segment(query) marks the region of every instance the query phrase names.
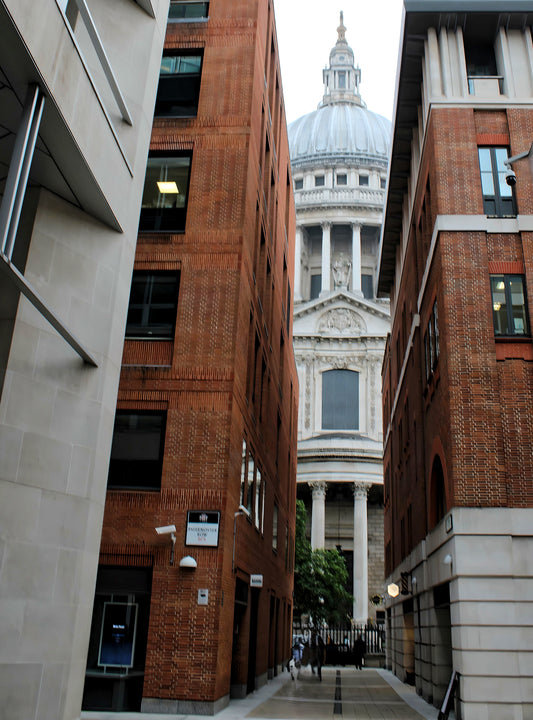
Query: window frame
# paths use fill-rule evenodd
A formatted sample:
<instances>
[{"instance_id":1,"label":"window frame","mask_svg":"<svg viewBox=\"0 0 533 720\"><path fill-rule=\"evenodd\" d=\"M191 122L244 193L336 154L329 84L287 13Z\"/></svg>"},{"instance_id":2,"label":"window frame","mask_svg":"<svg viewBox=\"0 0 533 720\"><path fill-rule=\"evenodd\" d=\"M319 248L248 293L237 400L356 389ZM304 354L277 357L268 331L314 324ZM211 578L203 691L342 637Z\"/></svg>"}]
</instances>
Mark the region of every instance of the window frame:
<instances>
[{"instance_id":1,"label":"window frame","mask_svg":"<svg viewBox=\"0 0 533 720\"><path fill-rule=\"evenodd\" d=\"M115 416L110 457L107 485L108 490L160 491L161 487L167 420L167 410L122 409L117 407ZM117 418L126 416L149 417L157 417L161 419L159 430L159 446L157 459L149 459L151 466L149 474L152 482L146 483L117 481L118 476L131 478L131 473L127 470L134 466L139 475L141 471L140 464L143 460L137 456L133 456L129 459L117 458L113 456L117 443L116 437L117 431ZM139 449L140 443L135 441L135 436L140 436L141 431L131 433L132 438L131 442ZM143 474L143 478L147 476Z\"/></svg>"},{"instance_id":2,"label":"window frame","mask_svg":"<svg viewBox=\"0 0 533 720\"><path fill-rule=\"evenodd\" d=\"M517 211L514 189L505 182L506 167L503 160L499 164L499 158L503 158L503 153L498 151L505 151L505 158L509 157L508 147L493 145L495 146L478 146L478 164L479 168L484 212L488 217L516 217ZM490 170L485 168L485 164L482 160L482 155L487 150L490 163ZM488 192L488 183L492 184L492 193ZM502 196L502 187L506 191Z\"/></svg>"},{"instance_id":3,"label":"window frame","mask_svg":"<svg viewBox=\"0 0 533 720\"><path fill-rule=\"evenodd\" d=\"M185 232L192 163L193 155L192 150L169 153L164 151L153 151L149 153L147 164L139 221L139 232L180 234ZM183 205L172 207L145 205L145 198L147 194L147 185L150 169L159 166L160 177L167 160L167 169L173 165L172 160L188 159L188 164L183 166L186 170L186 185L185 192L180 194L184 195ZM161 195L169 194L160 191Z\"/></svg>"},{"instance_id":4,"label":"window frame","mask_svg":"<svg viewBox=\"0 0 533 720\"><path fill-rule=\"evenodd\" d=\"M170 0L168 20L169 23L190 22L205 22L209 17L209 7L210 3L209 0ZM179 7L183 7L189 5L189 6L198 5L204 5L204 14L201 15L185 16L181 18L177 17L171 17L171 12L172 6Z\"/></svg>"},{"instance_id":5,"label":"window frame","mask_svg":"<svg viewBox=\"0 0 533 720\"><path fill-rule=\"evenodd\" d=\"M126 339L159 340L173 340L175 336L176 320L179 295L180 277L179 271L140 270L134 270L132 280L125 335ZM154 294L155 284L154 279L175 279L175 297L173 302L158 302L152 300ZM162 327L164 323L156 323L150 322L150 315L152 311L166 308L173 308L173 324L165 323L169 330L156 332L158 327ZM136 281L144 277L152 280L143 287L143 303L132 303L133 288ZM130 314L137 308L141 310L142 317L140 323L130 322Z\"/></svg>"},{"instance_id":6,"label":"window frame","mask_svg":"<svg viewBox=\"0 0 533 720\"><path fill-rule=\"evenodd\" d=\"M165 50L161 59L161 67L154 111L154 118L163 118L167 117L180 118L188 118L197 116L199 102L203 64L203 48L186 50L177 49ZM198 60L198 71L182 72L180 68L184 65L187 58ZM177 72L163 72L165 59L175 59Z\"/></svg>"},{"instance_id":7,"label":"window frame","mask_svg":"<svg viewBox=\"0 0 533 720\"><path fill-rule=\"evenodd\" d=\"M490 284L492 312L494 333L496 339L504 339L531 338L530 324L528 312L527 291L525 279L525 275L520 273L491 273L489 278ZM499 313L501 306L497 311L495 307L496 303L494 294L495 290L502 290L493 287L493 283L497 281L500 277L504 284L503 289L506 303L505 310L508 331L512 327L514 331L505 333L497 331L497 317L496 313ZM516 279L520 279L521 284L523 304L520 306L513 306L512 301L512 293L511 282ZM521 307L524 324L523 332L517 332L515 328L515 317L513 311L513 307Z\"/></svg>"},{"instance_id":8,"label":"window frame","mask_svg":"<svg viewBox=\"0 0 533 720\"><path fill-rule=\"evenodd\" d=\"M321 429L325 431L339 432L337 431L356 432L360 431L360 424L361 420L360 413L361 392L360 383L360 372L349 368L330 368L322 371L320 376L322 397L321 404ZM333 413L334 409L339 407L339 399L350 401L349 391L353 390L343 383L342 392L337 391L332 387L324 387L328 384L325 378L331 378L332 383L334 380L334 373L338 378L340 373L350 373L350 376L344 375L345 378L355 379L355 389L353 425L343 424L338 422L338 413Z\"/></svg>"}]
</instances>

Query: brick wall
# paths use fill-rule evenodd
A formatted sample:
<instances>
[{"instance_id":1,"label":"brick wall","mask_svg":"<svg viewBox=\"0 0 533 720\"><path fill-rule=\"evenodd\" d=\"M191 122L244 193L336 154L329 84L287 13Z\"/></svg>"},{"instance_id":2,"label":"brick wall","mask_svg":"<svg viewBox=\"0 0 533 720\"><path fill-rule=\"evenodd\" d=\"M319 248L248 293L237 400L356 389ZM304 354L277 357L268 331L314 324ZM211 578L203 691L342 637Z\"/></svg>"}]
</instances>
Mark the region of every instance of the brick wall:
<instances>
[{"instance_id":1,"label":"brick wall","mask_svg":"<svg viewBox=\"0 0 533 720\"><path fill-rule=\"evenodd\" d=\"M172 23L167 29L166 48L203 48L204 56L197 118L154 119L152 149L191 149L192 159L185 233L139 234L135 269L180 269L180 285L174 342L125 341L118 408L168 410L161 492L108 491L100 563L130 565L148 560L154 566L143 697L182 702L191 701L213 702L229 693L231 684L246 686L250 663L259 679L289 655L296 467L297 377L292 351L292 312L287 313L288 286L294 267L294 212L285 121L272 8L269 0L212 0L208 23ZM234 517L240 502L242 448L245 437L265 482L264 520L262 530L244 516ZM248 585L251 573L263 573L263 588L259 591L256 657L249 658L250 598L234 645L235 573ZM221 512L219 548L186 547L185 538L187 510L216 510ZM155 526L176 524L175 566L169 566L170 546L168 536L156 536ZM262 228L271 273L258 262ZM193 554L198 566L194 571L179 569L180 557ZM277 553L272 547L274 503L279 507ZM199 588L209 589L208 606L197 605ZM268 318L259 296L268 295ZM263 197L263 177L273 179ZM252 390L263 399L253 403ZM254 365L257 377L249 378Z\"/></svg>"},{"instance_id":2,"label":"brick wall","mask_svg":"<svg viewBox=\"0 0 533 720\"><path fill-rule=\"evenodd\" d=\"M520 507L531 505L530 482L533 461L530 420L532 347L530 339L507 342L494 339L489 273L524 270L527 285L533 269L528 232L440 232L435 249L420 310L420 319L384 453L385 483L385 544L390 543L390 556L386 569L387 574L426 534L438 519L434 506L436 475L432 471L437 455L443 466L446 508L457 506L485 507L489 506ZM477 149L479 145L509 145L511 155L529 148L533 129L528 112L519 110L475 111L471 108L434 108L430 118L413 215L415 219L406 246L391 338L384 364L384 396L391 407L421 286L436 215L474 215L484 217ZM428 384L424 378L424 337L435 301L438 309L440 359ZM519 213L530 213L532 199L528 189L529 170L524 166L525 182L517 184L516 197Z\"/></svg>"}]
</instances>

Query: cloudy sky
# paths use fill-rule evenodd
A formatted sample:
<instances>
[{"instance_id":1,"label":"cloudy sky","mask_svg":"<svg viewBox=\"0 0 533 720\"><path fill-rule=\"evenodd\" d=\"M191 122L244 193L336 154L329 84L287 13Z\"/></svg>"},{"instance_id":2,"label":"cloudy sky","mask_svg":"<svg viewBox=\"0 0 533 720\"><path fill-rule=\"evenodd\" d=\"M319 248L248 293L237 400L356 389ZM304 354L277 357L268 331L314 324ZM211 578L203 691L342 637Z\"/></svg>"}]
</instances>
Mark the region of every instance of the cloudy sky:
<instances>
[{"instance_id":1,"label":"cloudy sky","mask_svg":"<svg viewBox=\"0 0 533 720\"><path fill-rule=\"evenodd\" d=\"M341 9L344 14L347 41L354 51L355 63L361 70L360 93L368 109L392 120L392 115L401 19L403 5L402 0L307 0L274 0L284 96L288 123L307 113L315 110L323 95L322 70L329 62L329 54L336 41Z\"/></svg>"}]
</instances>

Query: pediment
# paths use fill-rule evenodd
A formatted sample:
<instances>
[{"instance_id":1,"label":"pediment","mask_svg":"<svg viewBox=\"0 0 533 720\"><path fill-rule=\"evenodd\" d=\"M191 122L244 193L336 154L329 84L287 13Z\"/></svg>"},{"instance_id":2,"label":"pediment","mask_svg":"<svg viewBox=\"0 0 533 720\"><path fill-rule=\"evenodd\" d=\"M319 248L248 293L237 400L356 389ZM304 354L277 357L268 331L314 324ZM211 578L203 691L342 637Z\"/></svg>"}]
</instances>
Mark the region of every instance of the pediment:
<instances>
[{"instance_id":1,"label":"pediment","mask_svg":"<svg viewBox=\"0 0 533 720\"><path fill-rule=\"evenodd\" d=\"M326 337L356 337L376 334L381 335L387 333L390 327L390 314L388 306L384 306L343 291L337 291L325 297L297 305L294 312L294 324L293 329L294 335L316 335Z\"/></svg>"}]
</instances>

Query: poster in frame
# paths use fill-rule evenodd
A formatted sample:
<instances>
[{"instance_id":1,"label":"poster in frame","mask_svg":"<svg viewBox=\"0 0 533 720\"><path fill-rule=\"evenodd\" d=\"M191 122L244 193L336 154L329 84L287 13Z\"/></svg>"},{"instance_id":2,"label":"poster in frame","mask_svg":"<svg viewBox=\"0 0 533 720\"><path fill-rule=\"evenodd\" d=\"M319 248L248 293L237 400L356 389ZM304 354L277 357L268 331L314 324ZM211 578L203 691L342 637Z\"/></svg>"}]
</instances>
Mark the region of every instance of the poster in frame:
<instances>
[{"instance_id":1,"label":"poster in frame","mask_svg":"<svg viewBox=\"0 0 533 720\"><path fill-rule=\"evenodd\" d=\"M133 667L138 607L138 603L114 602L104 602L98 659L98 665L108 667L120 667L129 668Z\"/></svg>"}]
</instances>

